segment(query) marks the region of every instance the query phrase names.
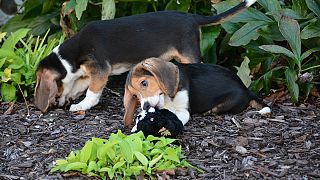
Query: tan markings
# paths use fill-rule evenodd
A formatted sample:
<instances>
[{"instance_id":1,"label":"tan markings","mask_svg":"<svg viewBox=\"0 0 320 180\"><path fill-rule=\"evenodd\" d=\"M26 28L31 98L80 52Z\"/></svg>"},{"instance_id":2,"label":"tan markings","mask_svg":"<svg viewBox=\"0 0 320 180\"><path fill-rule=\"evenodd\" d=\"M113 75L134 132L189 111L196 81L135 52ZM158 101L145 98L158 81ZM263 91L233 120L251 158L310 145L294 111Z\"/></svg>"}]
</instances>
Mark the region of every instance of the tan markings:
<instances>
[{"instance_id":1,"label":"tan markings","mask_svg":"<svg viewBox=\"0 0 320 180\"><path fill-rule=\"evenodd\" d=\"M263 107L263 105L259 103L255 100L251 100L249 103L250 106L256 109L262 109Z\"/></svg>"},{"instance_id":2,"label":"tan markings","mask_svg":"<svg viewBox=\"0 0 320 180\"><path fill-rule=\"evenodd\" d=\"M81 70L82 68L84 72L85 71L86 76L88 76L90 80L89 86L89 90L95 93L97 93L101 92L105 85L107 84L108 78L111 72L111 70L110 66L104 69L100 69L96 67L98 66L94 61L90 61L90 58L89 61L86 63L80 66Z\"/></svg>"},{"instance_id":3,"label":"tan markings","mask_svg":"<svg viewBox=\"0 0 320 180\"><path fill-rule=\"evenodd\" d=\"M109 73L104 73L106 74L92 74L89 76L90 78L89 90L95 93L99 93L103 89L107 82L108 81Z\"/></svg>"},{"instance_id":4,"label":"tan markings","mask_svg":"<svg viewBox=\"0 0 320 180\"><path fill-rule=\"evenodd\" d=\"M133 76L131 80L131 86L128 86L128 89L132 92L138 97L140 98L140 96L145 97L149 97L153 96L158 95L162 92L155 77L148 75L140 77ZM147 87L143 87L141 84L142 81L146 81L148 84L148 86Z\"/></svg>"},{"instance_id":5,"label":"tan markings","mask_svg":"<svg viewBox=\"0 0 320 180\"><path fill-rule=\"evenodd\" d=\"M159 58L164 60L169 61L172 59L174 59L181 63L188 64L186 63L191 63L190 60L191 58L180 53L174 48L170 48L170 49L160 56L159 57Z\"/></svg>"}]
</instances>

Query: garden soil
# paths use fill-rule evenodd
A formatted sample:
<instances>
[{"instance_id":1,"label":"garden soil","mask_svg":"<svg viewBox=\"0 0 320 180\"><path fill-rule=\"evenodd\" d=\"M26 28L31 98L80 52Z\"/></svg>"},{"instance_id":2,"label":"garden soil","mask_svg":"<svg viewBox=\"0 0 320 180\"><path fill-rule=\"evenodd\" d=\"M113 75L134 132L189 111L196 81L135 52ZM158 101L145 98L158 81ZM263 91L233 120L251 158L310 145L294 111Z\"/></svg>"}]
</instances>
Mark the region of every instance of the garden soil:
<instances>
[{"instance_id":1,"label":"garden soil","mask_svg":"<svg viewBox=\"0 0 320 180\"><path fill-rule=\"evenodd\" d=\"M218 115L214 114L194 115L185 127L183 134L179 135L176 143L181 145L187 160L195 166L204 170L203 174L192 168L186 169L177 169L174 175L167 176L166 172L155 174L156 179L281 179L320 179L320 99L313 97L308 101L295 106L285 101L281 103L274 103L272 107L273 111L270 116L261 116L255 113L253 108L236 115ZM49 172L55 160L66 157L72 150L80 149L86 141L93 137L108 138L111 133L116 133L119 129L127 134L131 133L129 129L124 129L122 119L124 112L122 100L125 76L116 76L111 78L99 104L85 113L85 116L78 115L76 116L67 110L70 105L59 109L53 109L48 113L43 115L32 104L32 100L13 104L1 103L0 110L0 179L97 179L72 172L64 174L57 173L51 174Z\"/></svg>"}]
</instances>

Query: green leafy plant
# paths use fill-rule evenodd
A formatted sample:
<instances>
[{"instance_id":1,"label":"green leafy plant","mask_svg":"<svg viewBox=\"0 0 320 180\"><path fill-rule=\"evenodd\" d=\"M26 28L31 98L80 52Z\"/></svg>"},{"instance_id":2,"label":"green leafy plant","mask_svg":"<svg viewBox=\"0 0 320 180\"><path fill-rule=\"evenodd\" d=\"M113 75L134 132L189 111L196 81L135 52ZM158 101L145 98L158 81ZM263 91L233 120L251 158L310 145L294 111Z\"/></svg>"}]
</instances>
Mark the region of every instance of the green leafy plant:
<instances>
[{"instance_id":1,"label":"green leafy plant","mask_svg":"<svg viewBox=\"0 0 320 180\"><path fill-rule=\"evenodd\" d=\"M35 83L35 71L40 60L50 53L53 48L59 43L59 40L54 39L45 44L45 41L49 32L49 29L43 38L38 37L34 37L31 35L26 38L27 34L31 29L21 29L17 31L10 34L5 40L2 45L0 49L0 75L1 79L0 84L1 87L0 92L0 96L2 101L15 101L17 98L17 92L21 91L23 92L23 96L27 97L32 90ZM63 36L60 40L60 43L63 41ZM3 35L1 39L6 38Z\"/></svg>"},{"instance_id":2,"label":"green leafy plant","mask_svg":"<svg viewBox=\"0 0 320 180\"><path fill-rule=\"evenodd\" d=\"M250 67L255 68L259 64L260 70L251 85L252 89L257 92L263 90L268 95L274 79L279 84L285 84L291 96L293 102L298 102L299 93L302 89L307 97L310 91L313 86L312 82L300 83L298 77L305 72L314 72L320 67L320 63L316 54L320 49L320 37L319 28L320 20L319 15L320 9L320 5L319 1L313 0L294 0L285 4L281 5L278 0L257 0L256 9L249 8L222 25L223 28L228 34L223 41L232 46L242 46L246 51L242 55L250 58ZM218 13L225 11L229 7L237 3L237 0L228 0L214 6ZM222 48L220 52L227 51Z\"/></svg>"},{"instance_id":3,"label":"green leafy plant","mask_svg":"<svg viewBox=\"0 0 320 180\"><path fill-rule=\"evenodd\" d=\"M129 179L130 177L139 175L143 172L145 175L150 176L157 171L170 170L180 167L189 167L191 166L184 158L181 151L181 146L178 147L170 144L176 140L162 137L158 138L150 135L146 138L141 131L137 133L126 136L120 130L115 134L111 134L108 140L97 138L92 138L92 140L87 141L82 149L77 151L73 151L64 159L56 160L55 165L51 170L51 172L60 172L77 171L90 176L97 176L103 179L110 178L110 179L117 178Z\"/></svg>"}]
</instances>

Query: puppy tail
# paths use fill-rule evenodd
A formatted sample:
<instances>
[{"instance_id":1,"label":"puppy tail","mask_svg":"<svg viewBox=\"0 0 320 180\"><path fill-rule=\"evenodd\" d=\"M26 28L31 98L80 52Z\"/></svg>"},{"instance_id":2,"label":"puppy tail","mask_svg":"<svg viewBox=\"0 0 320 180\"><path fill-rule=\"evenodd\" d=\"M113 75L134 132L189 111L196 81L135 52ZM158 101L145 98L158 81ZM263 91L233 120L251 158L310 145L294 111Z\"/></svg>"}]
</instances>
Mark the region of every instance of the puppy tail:
<instances>
[{"instance_id":1,"label":"puppy tail","mask_svg":"<svg viewBox=\"0 0 320 180\"><path fill-rule=\"evenodd\" d=\"M256 2L256 0L245 0L236 6L220 14L213 16L205 16L195 15L195 19L200 26L208 26L218 24L220 24L234 16L236 14L242 11Z\"/></svg>"},{"instance_id":2,"label":"puppy tail","mask_svg":"<svg viewBox=\"0 0 320 180\"><path fill-rule=\"evenodd\" d=\"M271 113L271 108L263 102L263 100L257 96L257 95L250 91L249 97L250 95L251 99L249 103L250 106L258 110L257 112L262 115L266 115Z\"/></svg>"}]
</instances>

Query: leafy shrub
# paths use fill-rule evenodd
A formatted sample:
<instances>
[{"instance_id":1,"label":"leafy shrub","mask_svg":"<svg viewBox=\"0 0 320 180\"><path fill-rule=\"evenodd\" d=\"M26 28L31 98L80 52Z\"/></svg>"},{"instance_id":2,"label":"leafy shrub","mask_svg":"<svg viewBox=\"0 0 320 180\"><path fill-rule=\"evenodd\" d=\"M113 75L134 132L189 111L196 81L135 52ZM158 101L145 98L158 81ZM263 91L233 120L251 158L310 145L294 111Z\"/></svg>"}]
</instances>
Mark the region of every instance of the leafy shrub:
<instances>
[{"instance_id":1,"label":"leafy shrub","mask_svg":"<svg viewBox=\"0 0 320 180\"><path fill-rule=\"evenodd\" d=\"M250 8L222 25L223 29L227 32L227 36L225 36L223 42L228 42L229 45L238 47L241 46L246 50L243 56L247 56L250 60L251 68L258 68L259 71L254 82L251 84L251 88L256 91L264 90L265 94L269 94L271 83L275 81L281 84L286 84L293 102L297 102L300 89L304 90L306 97L313 86L312 82L303 83L299 83L298 77L303 73L308 71L315 72L320 65L319 58L317 55L311 56L311 54L320 50L320 35L319 31L320 17L320 6L319 1L313 0L294 0L289 4L280 5L279 0L258 0L260 11L258 9ZM229 0L215 5L214 8L220 13L237 3L237 0ZM227 52L227 48L219 50L221 52Z\"/></svg>"},{"instance_id":2,"label":"leafy shrub","mask_svg":"<svg viewBox=\"0 0 320 180\"><path fill-rule=\"evenodd\" d=\"M32 89L35 83L35 71L37 67L38 62L43 58L49 54L50 52L59 42L58 40L54 39L50 41L46 44L44 43L47 37L49 29L43 38L37 37L36 38L31 35L25 40L23 40L27 35L30 29L21 29L17 31L10 34L5 40L2 45L0 49L0 75L1 79L0 84L1 88L0 93L0 97L2 101L15 101L17 98L17 92L23 91L23 96L27 97L28 95L33 89ZM2 33L1 39L4 39L6 33ZM63 40L61 37L60 42Z\"/></svg>"},{"instance_id":3,"label":"leafy shrub","mask_svg":"<svg viewBox=\"0 0 320 180\"><path fill-rule=\"evenodd\" d=\"M84 174L87 174L91 176L98 176L105 180L107 176L111 179L120 177L124 179L128 179L132 176L137 176L142 172L149 176L156 171L167 170L171 170L180 167L190 167L191 165L183 159L184 157L181 151L181 146L178 147L170 144L176 140L162 137L160 138L149 135L146 139L141 131L137 133L126 136L119 130L117 134L111 134L108 140L97 138L93 138L85 143L84 147L80 150L71 152L66 159L56 160L56 164L51 170L51 172L61 171L59 172L75 171L79 171Z\"/></svg>"}]
</instances>

